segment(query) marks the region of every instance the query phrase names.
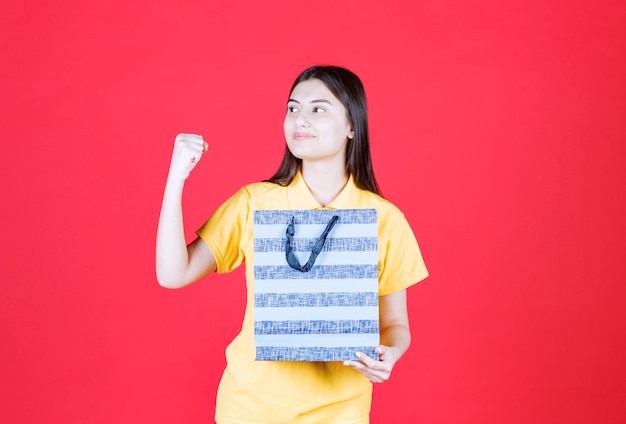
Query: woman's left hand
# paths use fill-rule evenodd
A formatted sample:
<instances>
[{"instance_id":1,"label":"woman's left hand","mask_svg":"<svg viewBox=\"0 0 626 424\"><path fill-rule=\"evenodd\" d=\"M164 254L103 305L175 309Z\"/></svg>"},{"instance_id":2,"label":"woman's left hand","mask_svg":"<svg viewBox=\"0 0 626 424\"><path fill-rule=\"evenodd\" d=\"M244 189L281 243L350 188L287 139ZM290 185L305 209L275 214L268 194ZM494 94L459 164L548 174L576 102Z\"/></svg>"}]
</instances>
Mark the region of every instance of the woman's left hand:
<instances>
[{"instance_id":1,"label":"woman's left hand","mask_svg":"<svg viewBox=\"0 0 626 424\"><path fill-rule=\"evenodd\" d=\"M344 365L349 366L358 371L374 383L382 383L388 380L394 365L397 360L394 356L390 347L380 345L375 349L379 356L379 360L376 360L361 352L357 353L360 359L353 361L344 361Z\"/></svg>"}]
</instances>

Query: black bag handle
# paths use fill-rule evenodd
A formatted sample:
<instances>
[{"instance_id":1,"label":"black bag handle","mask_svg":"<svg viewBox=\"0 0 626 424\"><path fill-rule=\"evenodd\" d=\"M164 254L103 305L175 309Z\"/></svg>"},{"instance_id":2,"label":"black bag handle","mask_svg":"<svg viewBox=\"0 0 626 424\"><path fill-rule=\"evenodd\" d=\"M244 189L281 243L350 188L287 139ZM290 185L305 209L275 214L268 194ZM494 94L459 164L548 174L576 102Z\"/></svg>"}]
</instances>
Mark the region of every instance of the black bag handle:
<instances>
[{"instance_id":1,"label":"black bag handle","mask_svg":"<svg viewBox=\"0 0 626 424\"><path fill-rule=\"evenodd\" d=\"M286 259L290 267L301 272L308 272L313 266L319 254L322 250L329 233L340 217L336 215L331 218L331 219L322 233L315 242L308 260L305 265L300 265L300 263L293 252L292 243L293 237L295 233L295 217L293 217L286 230Z\"/></svg>"}]
</instances>

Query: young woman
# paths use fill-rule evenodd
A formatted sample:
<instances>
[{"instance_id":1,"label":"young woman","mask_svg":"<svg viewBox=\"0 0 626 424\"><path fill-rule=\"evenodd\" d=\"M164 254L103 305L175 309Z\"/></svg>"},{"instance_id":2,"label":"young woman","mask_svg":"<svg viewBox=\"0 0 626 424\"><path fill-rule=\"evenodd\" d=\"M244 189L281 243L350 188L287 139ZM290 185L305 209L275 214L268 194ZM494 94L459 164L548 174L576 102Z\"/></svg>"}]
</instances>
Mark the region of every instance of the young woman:
<instances>
[{"instance_id":1,"label":"young woman","mask_svg":"<svg viewBox=\"0 0 626 424\"><path fill-rule=\"evenodd\" d=\"M405 290L428 275L413 233L403 214L392 204L381 197L371 164L365 94L360 79L347 69L331 66L314 66L301 73L295 81L289 95L284 123L286 149L278 171L269 180L245 186L224 203L197 232L198 237L187 246L184 236L181 202L184 182L209 147L200 135L183 134L177 135L165 190L157 237L156 271L159 284L169 288L183 287L213 272L226 274L245 262L248 291L246 310L241 332L226 349L227 365L218 389L216 415L217 423L369 423L372 384L387 381L395 364L407 350L410 340ZM261 210L338 210L343 209L376 209L378 224L378 293L380 344L376 349L377 360L359 351L353 359L340 362L310 362L256 361L254 339L254 237L253 212Z\"/></svg>"}]
</instances>

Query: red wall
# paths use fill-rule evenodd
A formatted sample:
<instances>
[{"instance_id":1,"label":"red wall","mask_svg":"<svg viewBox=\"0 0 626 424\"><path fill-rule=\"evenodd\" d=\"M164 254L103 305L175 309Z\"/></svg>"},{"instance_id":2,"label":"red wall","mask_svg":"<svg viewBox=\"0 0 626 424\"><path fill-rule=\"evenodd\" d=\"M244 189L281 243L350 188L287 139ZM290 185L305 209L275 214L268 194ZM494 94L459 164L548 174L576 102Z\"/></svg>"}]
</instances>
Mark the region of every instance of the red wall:
<instances>
[{"instance_id":1,"label":"red wall","mask_svg":"<svg viewBox=\"0 0 626 424\"><path fill-rule=\"evenodd\" d=\"M623 423L626 419L626 305L626 192L626 10L623 1L370 1L356 0L331 2L163 1L54 2L8 0L0 6L1 241L0 270L0 421L4 423L204 423L212 420L216 386L224 365L223 350L240 326L244 304L243 273L214 277L177 292L159 288L154 276L154 247L157 218L174 136L179 132L200 132L211 142L210 152L194 172L185 192L185 215L189 236L215 208L241 185L268 177L277 165L283 146L282 121L288 87L300 69L319 62L348 66L362 77L369 95L375 167L385 195L404 210L420 242L432 276L409 291L413 344L388 383L376 387L372 423Z\"/></svg>"}]
</instances>

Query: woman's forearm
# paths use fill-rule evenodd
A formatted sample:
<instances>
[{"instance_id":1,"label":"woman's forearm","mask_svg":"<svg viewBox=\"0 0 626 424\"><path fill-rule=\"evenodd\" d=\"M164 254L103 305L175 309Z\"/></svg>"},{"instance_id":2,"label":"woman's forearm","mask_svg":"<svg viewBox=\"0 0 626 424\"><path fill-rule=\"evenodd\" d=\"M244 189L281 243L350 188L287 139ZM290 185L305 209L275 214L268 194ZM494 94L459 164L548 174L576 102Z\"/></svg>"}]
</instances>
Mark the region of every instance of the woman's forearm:
<instances>
[{"instance_id":1,"label":"woman's forearm","mask_svg":"<svg viewBox=\"0 0 626 424\"><path fill-rule=\"evenodd\" d=\"M409 348L411 340L411 334L408 326L403 324L396 324L390 326L381 328L381 344L391 350L395 361L399 360Z\"/></svg>"},{"instance_id":2,"label":"woman's forearm","mask_svg":"<svg viewBox=\"0 0 626 424\"><path fill-rule=\"evenodd\" d=\"M157 279L160 285L169 288L175 288L184 285L183 279L188 263L188 254L184 232L182 206L182 196L184 184L184 180L168 178L165 189L157 231L156 248L156 269Z\"/></svg>"}]
</instances>

